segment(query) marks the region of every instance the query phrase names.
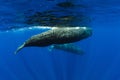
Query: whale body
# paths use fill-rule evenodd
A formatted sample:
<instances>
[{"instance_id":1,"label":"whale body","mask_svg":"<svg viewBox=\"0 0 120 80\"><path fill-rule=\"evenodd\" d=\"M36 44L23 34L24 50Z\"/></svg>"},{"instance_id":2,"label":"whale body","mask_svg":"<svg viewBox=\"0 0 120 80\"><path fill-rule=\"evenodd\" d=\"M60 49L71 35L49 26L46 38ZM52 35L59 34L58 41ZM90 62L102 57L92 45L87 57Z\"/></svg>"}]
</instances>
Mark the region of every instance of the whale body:
<instances>
[{"instance_id":1,"label":"whale body","mask_svg":"<svg viewBox=\"0 0 120 80\"><path fill-rule=\"evenodd\" d=\"M86 38L92 35L92 31L91 28L85 27L64 27L60 28L55 28L41 33L36 35L34 35L26 41L19 47L18 48L15 53L15 54L23 48L26 47L34 47L32 46L43 47L48 46L54 44L63 44L76 42Z\"/></svg>"},{"instance_id":2,"label":"whale body","mask_svg":"<svg viewBox=\"0 0 120 80\"><path fill-rule=\"evenodd\" d=\"M84 53L82 49L78 46L74 45L76 44L69 43L67 44L55 44L51 46L50 46L49 50L52 51L54 49L60 50L71 53L79 55L83 55Z\"/></svg>"}]
</instances>

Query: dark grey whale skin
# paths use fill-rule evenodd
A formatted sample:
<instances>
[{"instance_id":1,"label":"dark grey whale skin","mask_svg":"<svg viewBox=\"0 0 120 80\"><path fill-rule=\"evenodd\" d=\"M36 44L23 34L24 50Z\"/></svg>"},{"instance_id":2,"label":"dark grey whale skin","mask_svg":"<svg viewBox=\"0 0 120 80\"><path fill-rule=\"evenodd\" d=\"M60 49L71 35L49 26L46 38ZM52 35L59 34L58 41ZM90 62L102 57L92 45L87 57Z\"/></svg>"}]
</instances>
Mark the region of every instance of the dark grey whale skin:
<instances>
[{"instance_id":1,"label":"dark grey whale skin","mask_svg":"<svg viewBox=\"0 0 120 80\"><path fill-rule=\"evenodd\" d=\"M48 46L54 44L59 44L72 43L78 41L79 41L88 37L92 35L92 31L91 28L83 27L66 27L62 28L57 28L49 30L39 34L33 36L26 41L19 47L18 48L15 53L15 54L23 48L25 47L29 47L36 46L41 47Z\"/></svg>"}]
</instances>

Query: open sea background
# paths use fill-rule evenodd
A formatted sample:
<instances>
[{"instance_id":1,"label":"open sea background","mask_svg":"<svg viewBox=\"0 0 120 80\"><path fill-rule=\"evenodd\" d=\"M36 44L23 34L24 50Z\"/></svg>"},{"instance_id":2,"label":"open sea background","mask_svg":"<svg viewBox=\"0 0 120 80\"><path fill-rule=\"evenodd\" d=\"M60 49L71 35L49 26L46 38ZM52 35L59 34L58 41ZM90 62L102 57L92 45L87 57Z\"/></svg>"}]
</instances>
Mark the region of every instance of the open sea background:
<instances>
[{"instance_id":1,"label":"open sea background","mask_svg":"<svg viewBox=\"0 0 120 80\"><path fill-rule=\"evenodd\" d=\"M62 8L60 8L56 7L56 4L60 2L64 2L66 0L0 0L0 80L120 80L120 1L118 0L71 0L69 1L77 5L73 8L66 8L73 13L68 12L63 14L72 14L76 15L80 18L79 14L84 14L89 17L90 17L90 21L86 24L89 26L93 29L93 35L90 37L84 40L74 43L84 50L85 54L83 55L79 55L71 54L71 53L58 50L49 51L49 47L37 47L25 48L22 50L16 55L15 56L14 52L19 45L20 45L27 39L31 36L38 33L48 30L49 29L36 28L32 25L28 25L24 24L24 20L25 15L28 15L35 11L42 11L54 9L58 10ZM80 22L76 22L77 25ZM15 26L16 27L11 27L11 26Z\"/></svg>"}]
</instances>

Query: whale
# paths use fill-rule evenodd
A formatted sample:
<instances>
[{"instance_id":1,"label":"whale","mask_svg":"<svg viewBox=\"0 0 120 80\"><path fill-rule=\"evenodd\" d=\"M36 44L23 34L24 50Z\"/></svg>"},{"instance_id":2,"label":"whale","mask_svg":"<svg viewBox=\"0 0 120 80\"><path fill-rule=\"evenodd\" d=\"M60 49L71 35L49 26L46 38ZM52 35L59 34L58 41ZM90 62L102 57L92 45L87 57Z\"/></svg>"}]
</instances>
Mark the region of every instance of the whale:
<instances>
[{"instance_id":1,"label":"whale","mask_svg":"<svg viewBox=\"0 0 120 80\"><path fill-rule=\"evenodd\" d=\"M23 49L25 47L42 47L49 46L55 44L63 44L76 42L84 39L92 35L92 29L88 27L55 27L47 31L37 34L32 36L27 40L20 46L19 46L15 52L16 55L21 49Z\"/></svg>"},{"instance_id":2,"label":"whale","mask_svg":"<svg viewBox=\"0 0 120 80\"><path fill-rule=\"evenodd\" d=\"M79 55L83 55L84 53L84 51L78 46L72 43L67 43L69 44L55 44L50 46L49 49L50 52L54 50L54 49L64 51L70 53Z\"/></svg>"}]
</instances>

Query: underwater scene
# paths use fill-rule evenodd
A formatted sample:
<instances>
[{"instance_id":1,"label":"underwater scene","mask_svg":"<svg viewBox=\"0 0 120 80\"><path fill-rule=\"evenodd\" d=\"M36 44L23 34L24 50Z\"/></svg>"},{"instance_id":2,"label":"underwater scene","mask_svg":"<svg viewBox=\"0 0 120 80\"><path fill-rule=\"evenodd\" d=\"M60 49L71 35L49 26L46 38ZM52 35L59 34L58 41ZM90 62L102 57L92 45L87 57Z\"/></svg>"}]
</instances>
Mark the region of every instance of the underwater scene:
<instances>
[{"instance_id":1,"label":"underwater scene","mask_svg":"<svg viewBox=\"0 0 120 80\"><path fill-rule=\"evenodd\" d=\"M120 0L0 0L0 80L120 80Z\"/></svg>"}]
</instances>

